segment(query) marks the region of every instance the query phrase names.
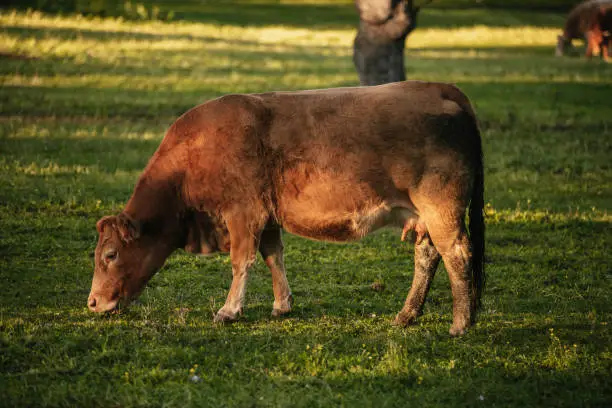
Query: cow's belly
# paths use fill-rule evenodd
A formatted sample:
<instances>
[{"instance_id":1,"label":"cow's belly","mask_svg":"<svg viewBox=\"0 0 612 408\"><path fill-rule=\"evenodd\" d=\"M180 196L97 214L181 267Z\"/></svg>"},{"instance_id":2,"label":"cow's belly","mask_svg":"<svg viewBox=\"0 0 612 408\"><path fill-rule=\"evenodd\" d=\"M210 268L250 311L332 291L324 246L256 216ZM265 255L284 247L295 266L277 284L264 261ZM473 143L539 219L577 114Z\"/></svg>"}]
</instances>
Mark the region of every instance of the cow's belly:
<instances>
[{"instance_id":1,"label":"cow's belly","mask_svg":"<svg viewBox=\"0 0 612 408\"><path fill-rule=\"evenodd\" d=\"M343 214L333 214L325 213L317 214L310 212L308 216L301 217L296 215L284 218L281 226L290 233L312 239L325 241L340 242L358 240L378 229L387 226L403 228L407 225L414 225L419 223L419 218L414 212L407 208L399 207L391 207L385 202L377 206L367 207L360 211Z\"/></svg>"},{"instance_id":2,"label":"cow's belly","mask_svg":"<svg viewBox=\"0 0 612 408\"><path fill-rule=\"evenodd\" d=\"M418 216L407 198L403 199L404 195L392 189L383 189L385 195L376 189L377 184L367 181L354 179L351 175L326 174L321 172L307 174L307 177L286 177L285 182L279 191L278 200L277 215L282 226L288 232L311 239L340 242L360 239L377 229L386 226L396 226L402 228L410 222L417 224Z\"/></svg>"}]
</instances>

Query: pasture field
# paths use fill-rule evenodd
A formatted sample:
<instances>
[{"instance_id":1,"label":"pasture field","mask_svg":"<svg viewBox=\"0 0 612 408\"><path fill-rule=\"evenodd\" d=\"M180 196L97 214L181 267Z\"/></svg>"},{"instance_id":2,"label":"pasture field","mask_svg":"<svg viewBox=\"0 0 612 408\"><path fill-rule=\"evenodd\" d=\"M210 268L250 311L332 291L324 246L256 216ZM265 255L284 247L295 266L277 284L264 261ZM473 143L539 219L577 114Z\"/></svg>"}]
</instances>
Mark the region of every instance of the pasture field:
<instances>
[{"instance_id":1,"label":"pasture field","mask_svg":"<svg viewBox=\"0 0 612 408\"><path fill-rule=\"evenodd\" d=\"M456 83L471 97L480 118L485 155L488 285L479 322L464 338L449 338L452 299L445 270L439 269L419 324L403 330L390 324L405 300L412 278L412 245L400 242L400 231L384 230L356 243L340 245L309 241L285 234L287 274L296 300L294 311L286 318L271 319L271 276L260 260L251 272L244 318L231 326L212 324L212 313L222 305L231 280L231 266L226 255L204 259L177 251L150 283L138 303L116 315L95 316L86 309L97 236L94 223L102 216L119 212L128 199L137 178L173 120L195 104L223 94L358 85L350 57L354 28L346 18L337 25L311 17L321 10L304 2L298 18L272 0L279 22L244 19L238 6L229 14L226 2L220 2L217 21L182 5L181 14L195 18L168 22L55 16L31 12L0 11L0 406L205 407L241 406L454 407L586 407L609 406L612 396L612 214L612 65L571 57L558 59L552 56L562 14L513 10L424 10L420 26L407 41L407 77ZM342 14L349 16L353 6L344 2ZM213 13L215 2L202 2Z\"/></svg>"}]
</instances>

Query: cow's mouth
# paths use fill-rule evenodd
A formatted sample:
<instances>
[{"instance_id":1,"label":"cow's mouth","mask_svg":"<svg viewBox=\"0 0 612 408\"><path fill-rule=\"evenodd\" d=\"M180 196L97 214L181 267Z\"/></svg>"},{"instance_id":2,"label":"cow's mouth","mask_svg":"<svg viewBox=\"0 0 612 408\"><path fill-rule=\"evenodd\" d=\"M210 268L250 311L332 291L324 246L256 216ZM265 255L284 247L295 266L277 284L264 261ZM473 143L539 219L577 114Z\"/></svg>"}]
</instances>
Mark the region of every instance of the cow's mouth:
<instances>
[{"instance_id":1,"label":"cow's mouth","mask_svg":"<svg viewBox=\"0 0 612 408\"><path fill-rule=\"evenodd\" d=\"M95 313L110 313L118 310L120 305L120 297L117 295L113 296L110 300L103 296L94 294L90 294L88 301L88 306L89 310Z\"/></svg>"},{"instance_id":2,"label":"cow's mouth","mask_svg":"<svg viewBox=\"0 0 612 408\"><path fill-rule=\"evenodd\" d=\"M89 310L95 313L109 313L113 312L118 311L119 307L119 303L118 300L102 304L96 304L92 306L90 303L88 306Z\"/></svg>"}]
</instances>

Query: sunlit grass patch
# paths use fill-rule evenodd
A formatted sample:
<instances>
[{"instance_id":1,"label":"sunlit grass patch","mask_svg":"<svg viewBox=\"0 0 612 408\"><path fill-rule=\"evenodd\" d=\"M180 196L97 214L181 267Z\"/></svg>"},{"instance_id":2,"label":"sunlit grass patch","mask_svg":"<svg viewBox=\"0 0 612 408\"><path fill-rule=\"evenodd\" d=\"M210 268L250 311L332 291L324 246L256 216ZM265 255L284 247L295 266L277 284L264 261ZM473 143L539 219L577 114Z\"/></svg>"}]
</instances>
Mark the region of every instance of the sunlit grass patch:
<instances>
[{"instance_id":1,"label":"sunlit grass patch","mask_svg":"<svg viewBox=\"0 0 612 408\"><path fill-rule=\"evenodd\" d=\"M496 210L492 206L488 205L485 209L486 218L488 223L510 223L514 222L519 223L561 223L586 221L593 222L612 223L612 214L608 214L608 209L598 209L594 207L587 209L569 208L567 212L555 212L517 208L513 209ZM527 207L531 204L529 201L522 204Z\"/></svg>"},{"instance_id":2,"label":"sunlit grass patch","mask_svg":"<svg viewBox=\"0 0 612 408\"><path fill-rule=\"evenodd\" d=\"M1 167L5 167L1 169L6 172L11 171L16 173L20 173L31 176L46 176L55 175L78 174L91 174L91 167L79 165L67 166L60 165L56 163L46 163L42 166L37 163L30 163L26 165L21 165L17 163L13 163Z\"/></svg>"},{"instance_id":3,"label":"sunlit grass patch","mask_svg":"<svg viewBox=\"0 0 612 408\"><path fill-rule=\"evenodd\" d=\"M415 30L414 34L410 36L406 46L409 48L420 47L424 48L433 47L491 47L500 48L518 46L524 47L547 46L551 46L551 55L556 43L556 38L560 31L556 29L533 27L527 26L514 28L481 26L477 25L473 27L466 27L451 29L436 29L432 28L423 30Z\"/></svg>"}]
</instances>

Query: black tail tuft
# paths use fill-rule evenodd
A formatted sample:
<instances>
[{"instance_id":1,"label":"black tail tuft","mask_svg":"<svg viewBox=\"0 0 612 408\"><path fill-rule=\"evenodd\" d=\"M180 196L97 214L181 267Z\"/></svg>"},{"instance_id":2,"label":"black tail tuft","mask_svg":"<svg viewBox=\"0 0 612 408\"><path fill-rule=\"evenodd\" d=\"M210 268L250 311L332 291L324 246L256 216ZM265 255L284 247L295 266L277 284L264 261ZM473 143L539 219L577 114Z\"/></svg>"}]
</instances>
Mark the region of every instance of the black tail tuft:
<instances>
[{"instance_id":1,"label":"black tail tuft","mask_svg":"<svg viewBox=\"0 0 612 408\"><path fill-rule=\"evenodd\" d=\"M471 290L472 304L475 310L481 309L481 297L485 287L486 278L484 262L485 252L485 233L484 210L484 176L482 146L480 134L477 129L478 135L477 141L478 145L478 154L473 189L469 211L469 232L472 245L472 265Z\"/></svg>"}]
</instances>

